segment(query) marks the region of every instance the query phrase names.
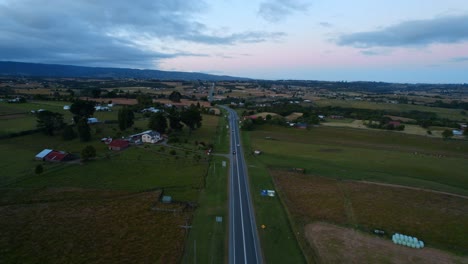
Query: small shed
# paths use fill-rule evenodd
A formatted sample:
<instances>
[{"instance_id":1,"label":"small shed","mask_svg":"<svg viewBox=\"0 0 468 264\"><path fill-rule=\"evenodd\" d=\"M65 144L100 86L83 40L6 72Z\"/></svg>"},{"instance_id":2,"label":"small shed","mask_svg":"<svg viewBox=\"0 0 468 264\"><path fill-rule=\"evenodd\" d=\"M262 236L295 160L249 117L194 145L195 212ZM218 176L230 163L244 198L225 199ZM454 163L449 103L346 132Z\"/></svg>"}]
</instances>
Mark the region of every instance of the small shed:
<instances>
[{"instance_id":1,"label":"small shed","mask_svg":"<svg viewBox=\"0 0 468 264\"><path fill-rule=\"evenodd\" d=\"M161 199L162 203L171 203L172 201L172 197L170 196L164 195L166 196L162 196L162 201Z\"/></svg>"},{"instance_id":2,"label":"small shed","mask_svg":"<svg viewBox=\"0 0 468 264\"><path fill-rule=\"evenodd\" d=\"M47 155L53 151L52 149L45 149L43 150L36 155L35 158L37 160L44 160L44 159Z\"/></svg>"},{"instance_id":3,"label":"small shed","mask_svg":"<svg viewBox=\"0 0 468 264\"><path fill-rule=\"evenodd\" d=\"M64 107L63 105L63 110L70 110L70 106L69 105L65 105Z\"/></svg>"}]
</instances>

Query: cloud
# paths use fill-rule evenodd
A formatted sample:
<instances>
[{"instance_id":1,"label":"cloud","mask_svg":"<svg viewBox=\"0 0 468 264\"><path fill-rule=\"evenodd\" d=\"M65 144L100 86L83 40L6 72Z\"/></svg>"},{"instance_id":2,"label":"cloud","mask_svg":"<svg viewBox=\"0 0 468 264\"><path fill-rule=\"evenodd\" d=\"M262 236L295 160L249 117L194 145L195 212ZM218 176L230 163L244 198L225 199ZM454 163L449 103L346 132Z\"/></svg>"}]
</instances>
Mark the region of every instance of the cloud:
<instances>
[{"instance_id":1,"label":"cloud","mask_svg":"<svg viewBox=\"0 0 468 264\"><path fill-rule=\"evenodd\" d=\"M320 22L319 25L323 27L330 28L328 27L333 27L333 24L332 24L328 22Z\"/></svg>"},{"instance_id":2,"label":"cloud","mask_svg":"<svg viewBox=\"0 0 468 264\"><path fill-rule=\"evenodd\" d=\"M281 38L285 33L277 32L253 31L228 33L221 35L214 33L218 30L210 28L197 20L197 16L203 13L208 7L204 1L196 0L140 0L130 2L126 0L77 0L73 1L51 0L5 0L0 3L0 16L3 20L0 24L0 60L7 60L101 66L152 68L162 59L186 56L205 56L207 55L175 50L175 44L185 42L206 45L232 45L273 40Z\"/></svg>"},{"instance_id":3,"label":"cloud","mask_svg":"<svg viewBox=\"0 0 468 264\"><path fill-rule=\"evenodd\" d=\"M367 49L365 50L361 50L361 54L368 56L373 56L388 55L392 52L391 51L387 49Z\"/></svg>"},{"instance_id":4,"label":"cloud","mask_svg":"<svg viewBox=\"0 0 468 264\"><path fill-rule=\"evenodd\" d=\"M260 4L259 8L258 13L262 18L269 22L277 22L281 21L285 19L289 16L296 12L302 11L306 11L310 5L300 0L266 0Z\"/></svg>"},{"instance_id":5,"label":"cloud","mask_svg":"<svg viewBox=\"0 0 468 264\"><path fill-rule=\"evenodd\" d=\"M450 60L452 62L466 62L468 61L468 57L455 57Z\"/></svg>"},{"instance_id":6,"label":"cloud","mask_svg":"<svg viewBox=\"0 0 468 264\"><path fill-rule=\"evenodd\" d=\"M460 16L448 16L425 20L417 20L407 21L378 30L367 32L361 32L342 35L336 40L337 44L344 46L352 46L360 48L379 47L419 46L424 46L436 43L456 43L468 40L468 15Z\"/></svg>"}]
</instances>

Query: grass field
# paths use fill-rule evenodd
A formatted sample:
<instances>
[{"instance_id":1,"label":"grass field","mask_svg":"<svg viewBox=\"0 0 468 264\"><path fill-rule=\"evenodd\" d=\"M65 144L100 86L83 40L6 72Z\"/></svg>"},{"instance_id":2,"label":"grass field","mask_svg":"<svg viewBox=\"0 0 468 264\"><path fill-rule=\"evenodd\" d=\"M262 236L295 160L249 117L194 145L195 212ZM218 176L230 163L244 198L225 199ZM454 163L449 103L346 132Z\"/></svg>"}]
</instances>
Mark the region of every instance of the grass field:
<instances>
[{"instance_id":1,"label":"grass field","mask_svg":"<svg viewBox=\"0 0 468 264\"><path fill-rule=\"evenodd\" d=\"M185 131L180 134L184 141L176 146L149 145L133 146L121 152L111 152L99 139L104 136L128 135L137 131L133 128L120 133L115 125L101 124L91 126L93 138L90 142L83 143L78 140L64 141L60 136L50 137L40 133L0 140L0 158L2 158L0 180L0 229L1 263L46 263L83 262L114 263L118 262L157 263L173 263L181 261L187 233L179 226L191 222L193 214L191 209L180 212L157 212L149 209L157 201L160 192L172 196L175 201L198 202L200 192L207 185L206 178L209 168L209 157L193 143L197 141L214 142L219 118L214 116L203 116L202 128L191 133ZM79 154L86 144L97 148L97 159L84 163L46 163L34 160L34 156L45 147ZM44 172L37 176L33 170L37 164L43 164ZM134 123L141 129L146 129L147 120L141 119ZM179 203L169 205L159 207L177 207ZM225 235L221 229L217 236ZM216 243L216 253L220 249Z\"/></svg>"},{"instance_id":2,"label":"grass field","mask_svg":"<svg viewBox=\"0 0 468 264\"><path fill-rule=\"evenodd\" d=\"M308 130L304 130L272 126L260 126L256 130L244 133L244 140L251 149L246 149L247 154L256 149L261 150L263 154L256 156L249 155L249 173L253 188L277 188L289 219L278 223L285 230L292 227L303 252L308 262L319 262L317 248L311 247L304 233L305 226L316 221L328 222L369 232L375 229L384 229L387 233L398 232L419 237L429 246L466 255L468 246L465 238L468 233L468 200L453 195L421 190L419 188L464 195L468 195L468 179L465 174L468 169L468 141L446 140L391 132L337 127L315 127ZM271 210L271 200L262 200L254 194L259 190L252 190L258 219L280 219L282 214ZM389 183L410 186L417 189L400 188L360 182L362 180L385 184ZM295 174L290 172L292 168L304 168L307 174ZM273 254L274 249L264 248L265 254Z\"/></svg>"},{"instance_id":3,"label":"grass field","mask_svg":"<svg viewBox=\"0 0 468 264\"><path fill-rule=\"evenodd\" d=\"M305 226L305 232L308 242L316 249L320 263L328 264L343 263L387 263L404 264L408 263L415 264L463 263L468 263L468 259L451 254L434 248L414 249L394 244L391 240L366 233L350 228L324 223L316 222Z\"/></svg>"},{"instance_id":4,"label":"grass field","mask_svg":"<svg viewBox=\"0 0 468 264\"><path fill-rule=\"evenodd\" d=\"M467 155L468 141L446 141L438 139L381 131L374 131L345 128L320 127L309 130L302 130L278 127L264 126L262 129L250 132L252 150L257 149L264 151L257 159L267 166L277 168L290 168L294 167L305 168L308 173L337 178L375 181L389 183L393 183L450 192L468 195L468 179L465 174L468 169Z\"/></svg>"},{"instance_id":5,"label":"grass field","mask_svg":"<svg viewBox=\"0 0 468 264\"><path fill-rule=\"evenodd\" d=\"M275 170L271 172L278 189L290 212L298 232L304 234L305 226L315 221L326 222L355 228L371 234L374 229L384 230L389 241L392 234L396 232L418 237L428 246L451 251L468 256L468 242L465 238L468 234L468 198L464 198L421 190L417 190L350 181L344 181L279 170ZM302 236L300 240L306 247L306 238ZM314 249L309 249L308 253L313 255Z\"/></svg>"},{"instance_id":6,"label":"grass field","mask_svg":"<svg viewBox=\"0 0 468 264\"><path fill-rule=\"evenodd\" d=\"M251 154L249 147L251 143L250 138L247 134L243 133L243 143L250 181L250 185L252 200L254 207L256 218L256 222L258 226L265 225L265 229L259 229L259 235L265 263L307 263L297 242L288 218L287 212L284 208L281 200L277 197L265 197L260 195L260 191L264 189L274 189L274 184L266 166Z\"/></svg>"},{"instance_id":7,"label":"grass field","mask_svg":"<svg viewBox=\"0 0 468 264\"><path fill-rule=\"evenodd\" d=\"M431 112L436 113L439 117L443 118L447 118L453 120L461 120L466 119L466 116L461 115L461 109L456 109L440 108L423 106L419 105L403 104L397 104L379 103L363 101L348 101L332 99L320 99L313 102L318 106L322 107L327 106L334 106L350 108L370 109L395 111L402 112L406 112L414 110L420 111Z\"/></svg>"}]
</instances>

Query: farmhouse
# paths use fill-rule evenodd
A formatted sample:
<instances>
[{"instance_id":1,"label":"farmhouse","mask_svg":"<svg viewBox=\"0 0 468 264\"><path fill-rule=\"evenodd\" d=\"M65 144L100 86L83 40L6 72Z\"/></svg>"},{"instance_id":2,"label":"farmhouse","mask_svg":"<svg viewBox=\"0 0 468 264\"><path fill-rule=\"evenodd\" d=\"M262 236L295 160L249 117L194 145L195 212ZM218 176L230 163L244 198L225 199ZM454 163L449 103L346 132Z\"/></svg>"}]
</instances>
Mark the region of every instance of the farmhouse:
<instances>
[{"instance_id":1,"label":"farmhouse","mask_svg":"<svg viewBox=\"0 0 468 264\"><path fill-rule=\"evenodd\" d=\"M156 143L162 139L160 133L153 131L150 132L145 134L144 133L141 137L142 142L147 143Z\"/></svg>"},{"instance_id":2,"label":"farmhouse","mask_svg":"<svg viewBox=\"0 0 468 264\"><path fill-rule=\"evenodd\" d=\"M108 144L109 150L113 150L118 151L123 150L129 147L129 142L127 140L123 140L117 139L118 140L113 140Z\"/></svg>"},{"instance_id":3,"label":"farmhouse","mask_svg":"<svg viewBox=\"0 0 468 264\"><path fill-rule=\"evenodd\" d=\"M131 141L136 143L140 142L147 143L156 143L162 140L163 139L160 133L155 131L149 130L136 134L132 135L129 137Z\"/></svg>"}]
</instances>

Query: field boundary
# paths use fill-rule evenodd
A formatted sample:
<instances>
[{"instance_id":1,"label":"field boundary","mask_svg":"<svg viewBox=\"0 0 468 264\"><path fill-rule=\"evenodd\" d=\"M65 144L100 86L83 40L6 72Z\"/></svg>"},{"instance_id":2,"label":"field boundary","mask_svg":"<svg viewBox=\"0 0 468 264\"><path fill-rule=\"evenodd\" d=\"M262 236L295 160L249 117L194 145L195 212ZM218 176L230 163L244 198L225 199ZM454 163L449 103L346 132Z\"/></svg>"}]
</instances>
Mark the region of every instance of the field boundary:
<instances>
[{"instance_id":1,"label":"field boundary","mask_svg":"<svg viewBox=\"0 0 468 264\"><path fill-rule=\"evenodd\" d=\"M465 199L468 199L468 196L446 192L428 189L421 188L408 186L395 184L383 183L367 181L361 181L347 180L345 181L363 183L368 184L372 184L376 185L392 187L399 188L411 189L412 190L425 191L435 193L448 195L457 197Z\"/></svg>"}]
</instances>

